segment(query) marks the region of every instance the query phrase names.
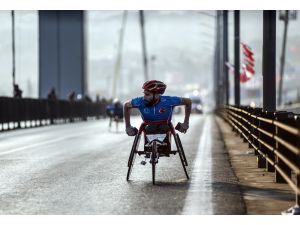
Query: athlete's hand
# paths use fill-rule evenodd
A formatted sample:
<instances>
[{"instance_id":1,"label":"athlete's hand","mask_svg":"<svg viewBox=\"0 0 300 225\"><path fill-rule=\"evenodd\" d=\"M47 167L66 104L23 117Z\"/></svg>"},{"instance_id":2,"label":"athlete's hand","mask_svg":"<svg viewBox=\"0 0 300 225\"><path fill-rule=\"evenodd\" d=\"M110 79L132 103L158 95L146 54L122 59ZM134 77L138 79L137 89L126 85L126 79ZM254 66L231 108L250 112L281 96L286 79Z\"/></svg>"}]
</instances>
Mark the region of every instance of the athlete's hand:
<instances>
[{"instance_id":1,"label":"athlete's hand","mask_svg":"<svg viewBox=\"0 0 300 225\"><path fill-rule=\"evenodd\" d=\"M137 134L138 130L137 128L130 126L128 127L126 127L126 132L128 136L135 136Z\"/></svg>"},{"instance_id":2,"label":"athlete's hand","mask_svg":"<svg viewBox=\"0 0 300 225\"><path fill-rule=\"evenodd\" d=\"M179 130L178 131L182 133L186 133L187 129L188 131L189 125L188 123L180 123L180 122L176 125L175 129Z\"/></svg>"}]
</instances>

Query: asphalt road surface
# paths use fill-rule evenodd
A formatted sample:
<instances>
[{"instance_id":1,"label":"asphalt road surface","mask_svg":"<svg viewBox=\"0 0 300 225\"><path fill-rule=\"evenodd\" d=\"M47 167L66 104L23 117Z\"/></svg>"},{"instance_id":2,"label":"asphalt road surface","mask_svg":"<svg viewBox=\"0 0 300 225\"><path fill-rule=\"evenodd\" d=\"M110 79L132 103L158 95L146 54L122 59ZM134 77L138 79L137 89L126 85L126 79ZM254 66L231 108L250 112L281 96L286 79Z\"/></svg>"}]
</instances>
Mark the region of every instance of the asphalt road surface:
<instances>
[{"instance_id":1,"label":"asphalt road surface","mask_svg":"<svg viewBox=\"0 0 300 225\"><path fill-rule=\"evenodd\" d=\"M186 179L178 154L174 156L161 158L157 166L156 185L152 185L151 166L149 162L145 165L140 164L144 157L136 157L130 181L126 182L127 164L128 158L133 139L125 134L123 123L117 133L114 126L109 132L108 127L108 120L98 120L11 131L0 133L0 214L73 214L102 214L164 214L245 214L244 205L237 182L228 162L227 154L212 115L191 115L189 132L180 135L189 164L187 168L191 179ZM133 125L138 125L142 121L137 117L132 119ZM183 116L174 117L174 123L182 122Z\"/></svg>"}]
</instances>

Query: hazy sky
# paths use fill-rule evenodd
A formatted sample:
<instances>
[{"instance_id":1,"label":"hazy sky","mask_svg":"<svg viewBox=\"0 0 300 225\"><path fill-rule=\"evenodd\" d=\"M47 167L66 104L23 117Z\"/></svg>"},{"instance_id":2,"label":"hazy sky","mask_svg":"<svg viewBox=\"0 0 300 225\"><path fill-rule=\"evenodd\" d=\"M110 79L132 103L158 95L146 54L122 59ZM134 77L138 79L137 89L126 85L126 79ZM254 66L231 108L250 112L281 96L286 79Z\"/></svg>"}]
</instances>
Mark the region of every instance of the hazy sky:
<instances>
[{"instance_id":1,"label":"hazy sky","mask_svg":"<svg viewBox=\"0 0 300 225\"><path fill-rule=\"evenodd\" d=\"M189 86L196 88L208 87L207 83L212 81L212 63L215 27L214 12L209 12L210 16L202 14L196 11L145 11L145 29L148 58L153 60L149 60L149 75L150 79L163 79L168 85L168 92L176 94L183 94ZM123 11L110 12L96 11L91 11L87 16L88 27L89 75L89 85L91 93L103 93L109 96L111 95L111 85L114 72L118 45L119 33L121 26ZM118 88L120 96L132 96L132 94L141 94L141 86L144 81L144 77L142 63L142 48L139 22L138 11L129 11L125 28L120 81ZM102 82L105 77L107 82Z\"/></svg>"},{"instance_id":2,"label":"hazy sky","mask_svg":"<svg viewBox=\"0 0 300 225\"><path fill-rule=\"evenodd\" d=\"M15 51L16 59L15 57L16 69L16 82L22 86L24 96L38 97L38 22L37 11L15 11ZM11 11L0 11L0 21L1 25L0 30L0 63L1 67L0 90L0 95L11 96L12 94L12 30Z\"/></svg>"},{"instance_id":3,"label":"hazy sky","mask_svg":"<svg viewBox=\"0 0 300 225\"><path fill-rule=\"evenodd\" d=\"M149 78L161 79L168 84L168 94L176 94L180 95L197 88L205 93L212 91L213 71L213 53L215 37L215 11L145 11L145 27L148 57L154 59L149 61ZM85 24L87 53L86 57L87 61L88 91L93 98L97 93L108 98L112 95L112 84L118 50L118 43L122 20L123 11L85 11ZM16 80L23 90L24 97L38 97L38 11L15 11L16 61ZM144 81L142 62L142 49L139 24L138 11L128 11L124 37L120 77L117 83L118 95L122 98L126 98L141 94L141 86ZM255 66L256 74L251 81L242 86L242 90L246 88L254 88L261 85L262 23L262 11L241 11L241 40L251 46L255 56ZM0 59L1 69L0 96L11 96L12 88L11 11L0 11ZM298 29L300 25L299 19L289 22L287 53L287 63L286 70L289 78L300 72L300 46ZM229 50L230 62L233 63L233 12L229 11ZM278 66L281 53L283 26L284 22L277 20L277 56ZM300 86L299 82L291 82L291 84Z\"/></svg>"},{"instance_id":4,"label":"hazy sky","mask_svg":"<svg viewBox=\"0 0 300 225\"><path fill-rule=\"evenodd\" d=\"M145 11L145 27L148 57L154 59L149 61L149 77L161 79L168 83L168 90L175 92L182 87L181 94L187 89L206 87L207 78L211 84L212 61L214 37L214 11L206 12L213 16L208 16L195 11ZM97 93L103 96L111 96L111 90L117 54L119 36L122 20L123 11L86 11L85 18L86 32L88 89L93 98ZM16 81L24 91L23 96L38 97L38 11L15 11L16 67ZM120 95L130 96L134 93L140 93L140 88L144 80L142 62L142 50L138 11L129 11L125 29L120 77L117 87ZM1 76L0 95L10 96L12 92L12 84L11 17L11 11L0 11L0 21L2 25L0 29L1 34L0 38L2 77Z\"/></svg>"}]
</instances>

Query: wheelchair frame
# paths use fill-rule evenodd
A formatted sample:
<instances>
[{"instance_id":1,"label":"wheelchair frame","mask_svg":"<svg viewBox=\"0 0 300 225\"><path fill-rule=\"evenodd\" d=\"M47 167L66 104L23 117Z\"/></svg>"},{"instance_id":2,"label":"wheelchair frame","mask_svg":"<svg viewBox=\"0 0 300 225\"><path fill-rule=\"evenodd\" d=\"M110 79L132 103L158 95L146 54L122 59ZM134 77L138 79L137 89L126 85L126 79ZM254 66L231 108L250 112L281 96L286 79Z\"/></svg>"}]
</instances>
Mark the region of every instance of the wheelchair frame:
<instances>
[{"instance_id":1,"label":"wheelchair frame","mask_svg":"<svg viewBox=\"0 0 300 225\"><path fill-rule=\"evenodd\" d=\"M135 137L131 150L128 161L127 181L129 180L132 170L136 155L143 155L150 154L150 162L152 165L152 181L155 185L155 168L159 157L169 156L171 154L176 155L174 154L178 153L187 179L190 179L186 169L188 165L182 144L178 134L175 130L173 124L170 122L165 121L161 122L148 122L144 121L141 125ZM170 149L171 147L171 134L175 141L176 146L177 150L164 152L159 151L159 146L162 146L163 143L156 139L148 143L151 147L151 151L145 151L146 139L146 134L145 129L146 125L154 125L161 124L165 124L169 126L169 129L166 134L169 141ZM138 151L139 144L142 133L144 134L144 151Z\"/></svg>"}]
</instances>

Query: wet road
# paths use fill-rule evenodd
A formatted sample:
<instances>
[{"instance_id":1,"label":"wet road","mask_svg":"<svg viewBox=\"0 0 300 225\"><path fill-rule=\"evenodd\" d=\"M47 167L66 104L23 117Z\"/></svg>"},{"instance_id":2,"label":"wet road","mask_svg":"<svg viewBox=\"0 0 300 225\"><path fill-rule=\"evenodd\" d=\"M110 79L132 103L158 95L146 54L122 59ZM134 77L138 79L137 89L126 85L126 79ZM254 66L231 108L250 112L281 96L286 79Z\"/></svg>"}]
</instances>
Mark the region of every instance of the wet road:
<instances>
[{"instance_id":1,"label":"wet road","mask_svg":"<svg viewBox=\"0 0 300 225\"><path fill-rule=\"evenodd\" d=\"M160 158L157 168L156 185L152 186L151 169L149 162L144 166L140 164L142 157L137 157L130 181L126 182L127 162L133 139L124 134L124 123L120 128L120 132L116 132L114 128L108 132L108 120L103 120L83 122L12 131L0 133L0 214L165 214L244 214L244 207L236 180L232 172L220 137L212 115L192 115L188 134L180 135L189 164L187 168L192 180L187 181L178 155L167 158ZM134 118L132 122L136 126L140 123L140 119ZM174 117L175 123L181 121L183 117Z\"/></svg>"}]
</instances>

